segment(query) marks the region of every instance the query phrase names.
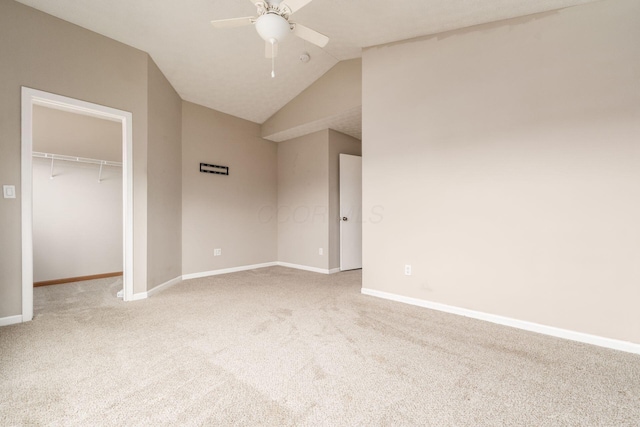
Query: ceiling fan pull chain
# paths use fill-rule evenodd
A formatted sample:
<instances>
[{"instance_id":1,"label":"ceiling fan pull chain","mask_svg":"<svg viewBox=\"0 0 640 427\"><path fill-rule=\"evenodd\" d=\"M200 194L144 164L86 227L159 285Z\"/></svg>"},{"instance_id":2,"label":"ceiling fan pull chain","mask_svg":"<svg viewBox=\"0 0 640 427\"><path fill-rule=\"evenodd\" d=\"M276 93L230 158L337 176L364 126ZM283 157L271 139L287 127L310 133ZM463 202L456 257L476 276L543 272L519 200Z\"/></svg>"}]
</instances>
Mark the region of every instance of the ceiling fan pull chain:
<instances>
[{"instance_id":1,"label":"ceiling fan pull chain","mask_svg":"<svg viewBox=\"0 0 640 427\"><path fill-rule=\"evenodd\" d=\"M275 78L275 39L272 38L270 41L271 42L272 50L272 68L271 77L274 78Z\"/></svg>"}]
</instances>

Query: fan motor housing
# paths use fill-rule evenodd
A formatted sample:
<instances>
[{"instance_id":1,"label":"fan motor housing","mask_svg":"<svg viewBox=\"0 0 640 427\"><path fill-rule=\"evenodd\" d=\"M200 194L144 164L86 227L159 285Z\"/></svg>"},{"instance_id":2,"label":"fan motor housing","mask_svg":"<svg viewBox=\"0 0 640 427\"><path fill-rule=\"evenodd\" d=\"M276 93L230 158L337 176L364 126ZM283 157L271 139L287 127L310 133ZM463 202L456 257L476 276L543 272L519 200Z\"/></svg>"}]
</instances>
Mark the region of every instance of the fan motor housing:
<instances>
[{"instance_id":1,"label":"fan motor housing","mask_svg":"<svg viewBox=\"0 0 640 427\"><path fill-rule=\"evenodd\" d=\"M263 40L274 43L271 41L279 42L283 41L291 31L290 23L283 17L275 13L267 13L260 16L256 21L255 26L258 33Z\"/></svg>"}]
</instances>

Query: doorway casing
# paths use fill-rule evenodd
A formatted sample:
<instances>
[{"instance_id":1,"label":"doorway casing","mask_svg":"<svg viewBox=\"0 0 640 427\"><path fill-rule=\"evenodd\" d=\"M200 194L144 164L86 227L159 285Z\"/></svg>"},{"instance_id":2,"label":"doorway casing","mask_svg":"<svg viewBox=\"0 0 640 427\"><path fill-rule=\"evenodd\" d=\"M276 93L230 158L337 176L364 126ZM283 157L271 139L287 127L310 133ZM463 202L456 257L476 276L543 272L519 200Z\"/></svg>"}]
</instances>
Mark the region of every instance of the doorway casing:
<instances>
[{"instance_id":1,"label":"doorway casing","mask_svg":"<svg viewBox=\"0 0 640 427\"><path fill-rule=\"evenodd\" d=\"M32 175L33 119L33 106L38 105L46 107L118 122L122 124L123 196L123 285L124 291L123 300L128 301L134 300L133 287L133 151L132 113L34 89L22 87L21 159L21 202L22 246L22 323L33 319L33 179Z\"/></svg>"}]
</instances>

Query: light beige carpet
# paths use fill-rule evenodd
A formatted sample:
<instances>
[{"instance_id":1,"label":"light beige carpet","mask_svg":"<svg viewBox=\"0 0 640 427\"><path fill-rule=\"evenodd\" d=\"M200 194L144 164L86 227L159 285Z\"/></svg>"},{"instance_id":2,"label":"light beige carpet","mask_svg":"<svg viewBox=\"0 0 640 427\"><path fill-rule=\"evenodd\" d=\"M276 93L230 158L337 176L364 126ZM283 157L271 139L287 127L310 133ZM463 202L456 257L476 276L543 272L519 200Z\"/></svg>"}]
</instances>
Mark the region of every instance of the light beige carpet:
<instances>
[{"instance_id":1,"label":"light beige carpet","mask_svg":"<svg viewBox=\"0 0 640 427\"><path fill-rule=\"evenodd\" d=\"M36 289L35 320L29 323L0 328L0 425L119 426L195 425L455 426L640 426L640 357L360 295L361 277L359 270L329 276L275 267L183 282L142 302L123 303L115 298L121 279L108 279Z\"/></svg>"}]
</instances>

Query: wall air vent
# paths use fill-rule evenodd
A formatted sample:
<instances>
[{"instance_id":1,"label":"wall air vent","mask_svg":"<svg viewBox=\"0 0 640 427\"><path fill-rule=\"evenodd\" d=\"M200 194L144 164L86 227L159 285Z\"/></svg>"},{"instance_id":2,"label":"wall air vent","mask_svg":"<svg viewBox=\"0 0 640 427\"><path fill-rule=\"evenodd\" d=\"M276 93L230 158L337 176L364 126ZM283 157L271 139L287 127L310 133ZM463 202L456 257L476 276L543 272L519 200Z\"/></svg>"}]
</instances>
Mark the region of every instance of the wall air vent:
<instances>
[{"instance_id":1,"label":"wall air vent","mask_svg":"<svg viewBox=\"0 0 640 427\"><path fill-rule=\"evenodd\" d=\"M210 164L202 163L200 163L200 172L214 174L225 175L229 175L229 167Z\"/></svg>"}]
</instances>

